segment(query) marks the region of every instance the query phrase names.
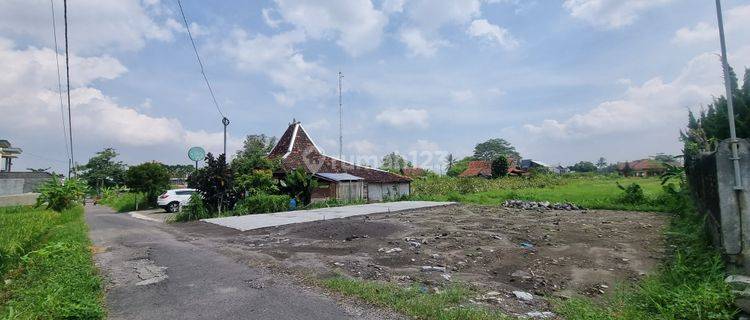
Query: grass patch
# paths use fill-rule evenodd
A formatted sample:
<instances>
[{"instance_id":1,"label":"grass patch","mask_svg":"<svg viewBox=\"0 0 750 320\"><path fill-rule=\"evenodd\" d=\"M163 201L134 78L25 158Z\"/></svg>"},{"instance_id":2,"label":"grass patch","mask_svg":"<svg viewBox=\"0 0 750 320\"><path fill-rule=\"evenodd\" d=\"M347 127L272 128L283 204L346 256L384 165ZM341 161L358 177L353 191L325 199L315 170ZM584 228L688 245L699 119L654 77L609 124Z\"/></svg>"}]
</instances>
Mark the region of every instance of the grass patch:
<instances>
[{"instance_id":1,"label":"grass patch","mask_svg":"<svg viewBox=\"0 0 750 320\"><path fill-rule=\"evenodd\" d=\"M667 259L656 273L633 285L620 288L611 296L600 304L587 299L572 299L558 304L557 312L569 319L733 319L738 310L733 305L733 297L727 284L724 283L725 267L720 253L710 245L710 240L705 230L705 219L692 208L690 199L685 194L673 195L683 200L675 202L682 205L672 209L674 213L666 233L668 248L672 248Z\"/></svg>"},{"instance_id":2,"label":"grass patch","mask_svg":"<svg viewBox=\"0 0 750 320\"><path fill-rule=\"evenodd\" d=\"M138 204L138 210L153 208L152 204L148 203L148 199L144 193L125 192L123 193L114 193L103 196L99 201L99 203L107 206L118 212L127 212L136 210L136 201Z\"/></svg>"},{"instance_id":3,"label":"grass patch","mask_svg":"<svg viewBox=\"0 0 750 320\"><path fill-rule=\"evenodd\" d=\"M0 250L2 265L0 287L0 319L100 319L105 317L105 310L102 306L103 300L101 281L93 264L82 207L78 206L59 213L26 207L0 208Z\"/></svg>"},{"instance_id":4,"label":"grass patch","mask_svg":"<svg viewBox=\"0 0 750 320\"><path fill-rule=\"evenodd\" d=\"M643 178L585 175L581 176L571 175L564 176L556 175L541 175L534 177L508 177L497 179L437 177L413 181L414 194L412 199L443 201L453 201L486 205L498 205L507 200L515 199L535 201L568 202L593 209L629 210L640 211L669 211L668 207L659 199L662 194L662 189L659 178ZM639 204L630 204L621 202L618 198L624 193L617 186L617 182L623 185L635 183L641 186L648 200Z\"/></svg>"},{"instance_id":5,"label":"grass patch","mask_svg":"<svg viewBox=\"0 0 750 320\"><path fill-rule=\"evenodd\" d=\"M426 319L449 320L457 319L470 320L499 319L511 319L498 312L475 306L464 305L473 293L470 289L459 286L451 286L437 293L428 293L426 289L416 285L404 288L391 284L373 281L368 281L353 279L337 276L323 281L323 285L330 290L355 297L376 305L389 308L417 319Z\"/></svg>"}]
</instances>

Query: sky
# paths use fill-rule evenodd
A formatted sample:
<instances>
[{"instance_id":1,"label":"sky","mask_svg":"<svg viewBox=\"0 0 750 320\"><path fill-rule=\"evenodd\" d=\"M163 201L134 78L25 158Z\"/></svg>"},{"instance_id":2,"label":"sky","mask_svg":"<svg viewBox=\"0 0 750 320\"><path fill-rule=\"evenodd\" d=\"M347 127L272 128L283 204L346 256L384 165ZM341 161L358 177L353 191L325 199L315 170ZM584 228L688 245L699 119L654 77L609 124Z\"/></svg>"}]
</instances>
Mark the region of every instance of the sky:
<instances>
[{"instance_id":1,"label":"sky","mask_svg":"<svg viewBox=\"0 0 750 320\"><path fill-rule=\"evenodd\" d=\"M354 162L372 164L388 152L398 152L416 165L439 171L448 152L459 158L470 155L476 144L491 138L505 138L525 157L555 165L606 158L610 162L633 160L660 153L680 153L679 130L686 125L688 110L699 110L723 93L716 14L713 0L433 0L213 1L182 0L192 33L222 112L230 119L227 153L234 154L247 134L281 135L294 118L299 121L325 153L338 156L338 72L343 72L343 157ZM105 147L115 148L127 165L154 160L169 164L190 164L186 150L198 145L213 153L222 153L222 122L202 78L176 0L70 0L68 6L73 149L76 162L82 163ZM62 0L5 0L0 2L0 136L25 151L14 163L14 170L51 167L58 172L67 172L67 151L58 85L57 60L62 68L62 89L66 90ZM741 75L750 62L750 1L723 0L729 62ZM58 46L56 55L51 3L54 7Z\"/></svg>"}]
</instances>

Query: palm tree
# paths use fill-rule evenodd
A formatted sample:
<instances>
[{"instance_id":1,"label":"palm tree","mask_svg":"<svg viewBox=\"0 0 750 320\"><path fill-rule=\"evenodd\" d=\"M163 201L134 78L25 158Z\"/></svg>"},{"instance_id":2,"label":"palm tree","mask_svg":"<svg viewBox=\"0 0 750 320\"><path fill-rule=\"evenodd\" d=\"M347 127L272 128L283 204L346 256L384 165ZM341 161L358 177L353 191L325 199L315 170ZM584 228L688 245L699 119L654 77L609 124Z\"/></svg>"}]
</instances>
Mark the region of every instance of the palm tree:
<instances>
[{"instance_id":1,"label":"palm tree","mask_svg":"<svg viewBox=\"0 0 750 320\"><path fill-rule=\"evenodd\" d=\"M455 162L455 160L452 154L448 154L445 159L445 161L447 165L446 172L450 171L452 168Z\"/></svg>"}]
</instances>

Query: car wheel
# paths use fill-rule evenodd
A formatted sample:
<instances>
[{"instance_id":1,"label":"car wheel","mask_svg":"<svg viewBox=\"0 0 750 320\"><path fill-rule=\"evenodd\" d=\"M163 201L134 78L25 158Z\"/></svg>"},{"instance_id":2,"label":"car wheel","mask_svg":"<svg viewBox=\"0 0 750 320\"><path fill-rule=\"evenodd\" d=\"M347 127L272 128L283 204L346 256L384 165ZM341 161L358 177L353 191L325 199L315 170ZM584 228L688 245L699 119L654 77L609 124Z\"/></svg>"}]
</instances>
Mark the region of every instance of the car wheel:
<instances>
[{"instance_id":1,"label":"car wheel","mask_svg":"<svg viewBox=\"0 0 750 320\"><path fill-rule=\"evenodd\" d=\"M167 211L171 213L178 212L180 207L178 202L171 202L167 207Z\"/></svg>"}]
</instances>

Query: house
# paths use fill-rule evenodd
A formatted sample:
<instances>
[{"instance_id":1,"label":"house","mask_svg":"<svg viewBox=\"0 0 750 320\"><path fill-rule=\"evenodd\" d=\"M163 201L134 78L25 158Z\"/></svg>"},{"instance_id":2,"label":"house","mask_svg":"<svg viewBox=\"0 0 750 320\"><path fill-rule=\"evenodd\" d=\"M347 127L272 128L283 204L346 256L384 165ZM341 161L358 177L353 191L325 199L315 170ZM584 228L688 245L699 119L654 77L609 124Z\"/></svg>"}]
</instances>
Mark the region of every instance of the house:
<instances>
[{"instance_id":1,"label":"house","mask_svg":"<svg viewBox=\"0 0 750 320\"><path fill-rule=\"evenodd\" d=\"M489 161L481 160L477 160L469 162L468 167L465 171L460 174L459 173L459 177L478 177L491 178L492 176L491 164Z\"/></svg>"},{"instance_id":2,"label":"house","mask_svg":"<svg viewBox=\"0 0 750 320\"><path fill-rule=\"evenodd\" d=\"M660 161L652 159L640 159L642 160L629 161L631 162L617 163L617 168L619 173L624 175L626 174L625 170L626 166L629 167L629 173L626 175L640 177L658 176L666 172L666 167L664 163Z\"/></svg>"},{"instance_id":3,"label":"house","mask_svg":"<svg viewBox=\"0 0 750 320\"><path fill-rule=\"evenodd\" d=\"M484 160L477 160L469 162L468 167L465 171L460 174L459 173L459 177L478 177L491 178L492 176L491 162ZM525 171L518 168L513 160L509 158L510 162L507 173L510 175L522 175L526 173Z\"/></svg>"},{"instance_id":4,"label":"house","mask_svg":"<svg viewBox=\"0 0 750 320\"><path fill-rule=\"evenodd\" d=\"M524 159L520 161L520 169L527 171L531 169L535 169L536 168L546 170L550 170L554 169L550 166L542 162L530 159Z\"/></svg>"},{"instance_id":5,"label":"house","mask_svg":"<svg viewBox=\"0 0 750 320\"><path fill-rule=\"evenodd\" d=\"M18 157L22 153L21 149L16 147L12 147L8 140L0 140L0 172L10 172L12 167L12 160Z\"/></svg>"},{"instance_id":6,"label":"house","mask_svg":"<svg viewBox=\"0 0 750 320\"><path fill-rule=\"evenodd\" d=\"M298 168L302 168L313 175L319 182L319 186L313 193L313 201L319 201L327 199L360 200L375 202L398 198L409 195L411 179L405 176L356 164L323 154L299 122L295 120L288 127L269 154L269 159L280 159L283 172L276 173L276 177L283 177L284 173Z\"/></svg>"}]
</instances>

